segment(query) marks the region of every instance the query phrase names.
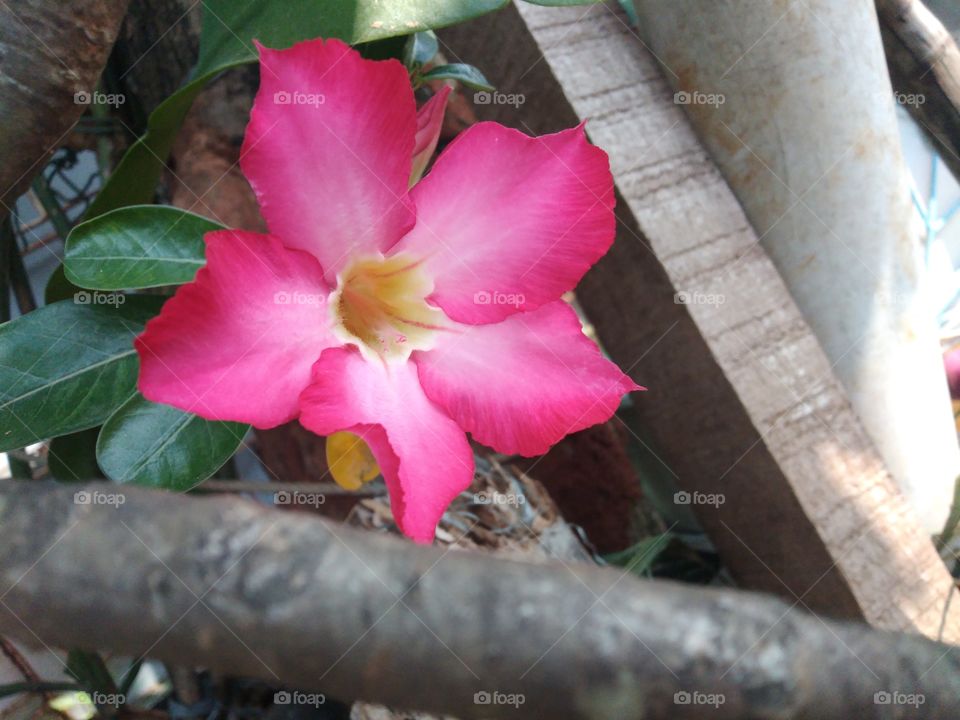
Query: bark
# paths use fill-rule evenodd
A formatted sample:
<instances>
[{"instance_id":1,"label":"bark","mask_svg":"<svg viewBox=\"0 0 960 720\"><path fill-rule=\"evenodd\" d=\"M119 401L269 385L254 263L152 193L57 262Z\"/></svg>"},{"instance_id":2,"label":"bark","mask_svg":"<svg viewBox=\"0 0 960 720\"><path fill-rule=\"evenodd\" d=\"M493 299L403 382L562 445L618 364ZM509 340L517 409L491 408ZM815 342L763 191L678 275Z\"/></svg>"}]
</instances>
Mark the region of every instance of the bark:
<instances>
[{"instance_id":1,"label":"bark","mask_svg":"<svg viewBox=\"0 0 960 720\"><path fill-rule=\"evenodd\" d=\"M480 67L501 93L526 101L478 104L480 118L504 122L534 134L554 132L585 119L591 140L608 153L617 189L618 234L612 249L579 284L576 295L609 355L648 391L636 397L635 410L649 472L666 475L687 493L724 496L726 503L690 505L739 585L782 595L820 613L862 619L888 630L918 632L960 643L960 609L953 580L888 472L822 350L727 183L694 134L665 77L662 64L637 39L625 18L600 5L583 8L544 8L520 2L440 34L459 59ZM680 294L699 291L703 301L684 303ZM674 13L673 3L660 3L661 13ZM792 3L791 11L807 12L804 5Z\"/></svg>"},{"instance_id":2,"label":"bark","mask_svg":"<svg viewBox=\"0 0 960 720\"><path fill-rule=\"evenodd\" d=\"M0 151L4 160L0 165L0 201L7 210L27 188L33 176L43 165L88 106L75 100L76 93L91 92L95 87L115 39L129 0L75 0L69 3L54 3L41 0L8 0L0 4L0 73Z\"/></svg>"},{"instance_id":3,"label":"bark","mask_svg":"<svg viewBox=\"0 0 960 720\"><path fill-rule=\"evenodd\" d=\"M518 716L514 705L475 703L477 692L522 693L524 716L587 718L888 718L894 717L955 718L960 712L960 653L920 637L876 631L860 624L823 621L772 599L750 593L640 580L588 564L524 563L466 551L451 552L350 529L310 516L280 512L235 498L200 499L104 484L81 486L7 482L0 488L0 523L6 534L0 549L0 631L27 642L92 647L128 655L143 653L182 665L205 665L216 671L263 678L292 687L472 718ZM881 692L922 693L921 709L873 702ZM674 693L686 691L722 695L723 704L677 704ZM92 503L75 502L75 492L97 493Z\"/></svg>"},{"instance_id":4,"label":"bark","mask_svg":"<svg viewBox=\"0 0 960 720\"><path fill-rule=\"evenodd\" d=\"M880 21L885 52L894 90L931 141L955 177L960 179L960 49L949 32L931 11L920 0L877 0L876 4Z\"/></svg>"}]
</instances>

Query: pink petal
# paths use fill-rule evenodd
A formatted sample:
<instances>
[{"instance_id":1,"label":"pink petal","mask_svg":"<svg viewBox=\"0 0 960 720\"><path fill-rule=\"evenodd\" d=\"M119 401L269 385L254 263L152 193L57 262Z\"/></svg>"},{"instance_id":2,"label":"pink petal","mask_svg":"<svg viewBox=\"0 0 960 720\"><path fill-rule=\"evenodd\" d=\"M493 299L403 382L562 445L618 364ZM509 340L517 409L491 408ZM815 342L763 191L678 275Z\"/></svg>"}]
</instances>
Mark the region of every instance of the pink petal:
<instances>
[{"instance_id":1,"label":"pink petal","mask_svg":"<svg viewBox=\"0 0 960 720\"><path fill-rule=\"evenodd\" d=\"M309 384L311 366L325 348L337 343L329 330L326 301L329 292L319 262L306 252L287 249L274 237L236 230L209 232L205 237L207 263L192 282L181 287L134 342L140 358L139 390L149 400L172 405L208 419L246 422L265 429L297 417L299 393Z\"/></svg>"},{"instance_id":2,"label":"pink petal","mask_svg":"<svg viewBox=\"0 0 960 720\"><path fill-rule=\"evenodd\" d=\"M338 39L304 41L285 51L260 47L261 79L241 153L241 168L256 192L268 229L289 247L311 251L319 260L331 285L348 254L388 250L414 223L414 210L407 196L416 123L416 107L407 72L397 60L369 61Z\"/></svg>"},{"instance_id":3,"label":"pink petal","mask_svg":"<svg viewBox=\"0 0 960 720\"><path fill-rule=\"evenodd\" d=\"M498 324L461 326L462 334L443 334L432 351L413 353L425 393L478 441L504 453L530 456L542 454L565 435L608 420L616 410L624 393L643 389L602 356L596 345L582 333L580 322L572 309L562 301L553 302L529 313L518 313Z\"/></svg>"},{"instance_id":4,"label":"pink petal","mask_svg":"<svg viewBox=\"0 0 960 720\"><path fill-rule=\"evenodd\" d=\"M415 367L409 362L387 364L368 362L355 349L335 348L324 352L313 368L313 383L302 393L300 421L306 428L322 436L346 429L364 438L377 460L390 491L392 509L398 525L405 534L419 542L432 542L439 519L454 498L469 486L473 477L473 455L463 430L426 397L420 385Z\"/></svg>"},{"instance_id":5,"label":"pink petal","mask_svg":"<svg viewBox=\"0 0 960 720\"><path fill-rule=\"evenodd\" d=\"M427 165L437 146L442 125L447 100L452 88L445 85L426 102L417 113L417 127L413 157L413 166L410 182L411 186L420 180Z\"/></svg>"},{"instance_id":6,"label":"pink petal","mask_svg":"<svg viewBox=\"0 0 960 720\"><path fill-rule=\"evenodd\" d=\"M410 191L417 208L417 226L395 247L428 257L428 266L437 281L432 299L453 319L470 324L497 322L519 310L530 310L560 297L563 292L572 289L589 267L609 249L615 232L613 183L606 154L587 142L582 126L536 139L494 123L479 123L466 130L439 156L429 175Z\"/></svg>"}]
</instances>

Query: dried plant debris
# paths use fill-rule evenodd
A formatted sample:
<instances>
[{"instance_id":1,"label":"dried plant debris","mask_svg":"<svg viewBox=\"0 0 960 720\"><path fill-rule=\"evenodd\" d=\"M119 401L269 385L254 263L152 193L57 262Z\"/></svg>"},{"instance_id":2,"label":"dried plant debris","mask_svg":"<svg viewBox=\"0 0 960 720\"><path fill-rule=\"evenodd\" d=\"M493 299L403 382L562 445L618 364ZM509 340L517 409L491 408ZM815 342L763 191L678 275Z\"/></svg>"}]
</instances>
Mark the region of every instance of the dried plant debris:
<instances>
[{"instance_id":1,"label":"dried plant debris","mask_svg":"<svg viewBox=\"0 0 960 720\"><path fill-rule=\"evenodd\" d=\"M470 488L455 499L439 523L436 534L439 545L489 550L505 556L534 561L552 559L594 561L593 554L585 547L577 530L564 521L543 486L510 464L501 464L495 455L477 454L474 481ZM394 522L386 496L361 500L347 519L347 524L370 530L400 534Z\"/></svg>"}]
</instances>

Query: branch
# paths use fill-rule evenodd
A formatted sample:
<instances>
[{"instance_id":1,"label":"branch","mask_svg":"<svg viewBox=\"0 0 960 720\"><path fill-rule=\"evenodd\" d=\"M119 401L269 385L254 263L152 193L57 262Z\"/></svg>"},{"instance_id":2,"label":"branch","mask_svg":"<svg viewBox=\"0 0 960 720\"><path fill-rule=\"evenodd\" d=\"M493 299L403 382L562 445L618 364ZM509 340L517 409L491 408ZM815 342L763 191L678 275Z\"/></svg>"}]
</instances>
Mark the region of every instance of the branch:
<instances>
[{"instance_id":1,"label":"branch","mask_svg":"<svg viewBox=\"0 0 960 720\"><path fill-rule=\"evenodd\" d=\"M895 91L899 93L911 115L919 124L955 177L960 178L960 50L950 33L930 10L919 0L876 0L889 71Z\"/></svg>"},{"instance_id":2,"label":"branch","mask_svg":"<svg viewBox=\"0 0 960 720\"><path fill-rule=\"evenodd\" d=\"M6 210L27 189L35 173L39 170L86 109L85 104L75 102L75 93L93 91L111 49L129 0L72 0L68 2L50 2L46 0L6 0L0 4L0 90L0 145L3 149L3 161L0 165L0 202Z\"/></svg>"},{"instance_id":3,"label":"branch","mask_svg":"<svg viewBox=\"0 0 960 720\"><path fill-rule=\"evenodd\" d=\"M476 553L422 546L229 497L200 498L101 484L79 486L93 502L75 503L76 485L0 482L0 592L0 631L27 642L96 648L134 656L145 654L178 664L207 666L223 673L257 677L338 697L455 714L462 718L518 716L513 705L474 704L476 692L522 693L537 717L606 718L817 718L821 720L890 717L891 706L873 703L875 692L923 693L923 718L956 718L960 713L960 653L920 637L879 632L858 624L824 621L757 594L646 581L589 565L529 564ZM674 693L684 691L723 695L722 705L674 704Z\"/></svg>"}]
</instances>

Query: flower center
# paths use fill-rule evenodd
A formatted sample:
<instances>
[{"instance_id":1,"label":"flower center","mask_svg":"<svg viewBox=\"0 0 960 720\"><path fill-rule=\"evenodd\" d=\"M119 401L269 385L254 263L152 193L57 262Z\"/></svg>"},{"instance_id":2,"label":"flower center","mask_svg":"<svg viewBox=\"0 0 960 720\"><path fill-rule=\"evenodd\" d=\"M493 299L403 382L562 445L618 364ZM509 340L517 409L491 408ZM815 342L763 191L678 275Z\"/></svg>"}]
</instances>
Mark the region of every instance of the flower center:
<instances>
[{"instance_id":1,"label":"flower center","mask_svg":"<svg viewBox=\"0 0 960 720\"><path fill-rule=\"evenodd\" d=\"M372 256L356 259L338 275L338 285L331 302L335 331L342 341L356 344L365 355L371 354L386 360L407 359L412 351L431 348L435 331L443 329L444 313L426 303L426 298L433 290L433 281L416 260L404 254L391 257Z\"/></svg>"}]
</instances>

